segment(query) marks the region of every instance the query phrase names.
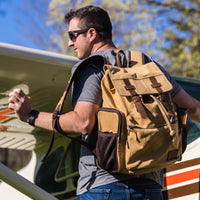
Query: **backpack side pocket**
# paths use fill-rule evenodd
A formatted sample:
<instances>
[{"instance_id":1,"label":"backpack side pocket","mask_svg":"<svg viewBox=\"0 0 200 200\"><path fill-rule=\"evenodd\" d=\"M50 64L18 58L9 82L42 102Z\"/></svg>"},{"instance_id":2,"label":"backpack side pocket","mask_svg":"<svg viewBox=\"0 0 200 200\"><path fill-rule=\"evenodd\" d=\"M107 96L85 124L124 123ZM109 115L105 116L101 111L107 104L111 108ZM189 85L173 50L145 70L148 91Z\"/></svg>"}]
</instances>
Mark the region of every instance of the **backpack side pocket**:
<instances>
[{"instance_id":1,"label":"backpack side pocket","mask_svg":"<svg viewBox=\"0 0 200 200\"><path fill-rule=\"evenodd\" d=\"M123 137L122 132L123 116L118 110L111 108L100 108L98 111L97 115L98 121L98 137L97 141L96 148L97 166L102 169L107 171L114 172L119 172L121 168L124 163L124 151L121 147L121 145Z\"/></svg>"}]
</instances>

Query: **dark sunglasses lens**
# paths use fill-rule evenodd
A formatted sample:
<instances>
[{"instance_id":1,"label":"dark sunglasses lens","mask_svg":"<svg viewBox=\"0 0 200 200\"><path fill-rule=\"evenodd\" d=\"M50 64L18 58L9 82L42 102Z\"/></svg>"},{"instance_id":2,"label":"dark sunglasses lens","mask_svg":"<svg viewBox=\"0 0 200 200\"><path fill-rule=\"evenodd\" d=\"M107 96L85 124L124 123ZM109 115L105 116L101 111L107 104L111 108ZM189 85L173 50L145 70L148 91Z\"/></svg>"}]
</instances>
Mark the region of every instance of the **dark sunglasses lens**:
<instances>
[{"instance_id":1,"label":"dark sunglasses lens","mask_svg":"<svg viewBox=\"0 0 200 200\"><path fill-rule=\"evenodd\" d=\"M73 40L75 37L73 33L69 33L69 36L70 40Z\"/></svg>"},{"instance_id":2,"label":"dark sunglasses lens","mask_svg":"<svg viewBox=\"0 0 200 200\"><path fill-rule=\"evenodd\" d=\"M68 32L68 34L71 41L72 39L72 41L76 39L79 34L85 33L90 29L82 29L84 30L80 30Z\"/></svg>"}]
</instances>

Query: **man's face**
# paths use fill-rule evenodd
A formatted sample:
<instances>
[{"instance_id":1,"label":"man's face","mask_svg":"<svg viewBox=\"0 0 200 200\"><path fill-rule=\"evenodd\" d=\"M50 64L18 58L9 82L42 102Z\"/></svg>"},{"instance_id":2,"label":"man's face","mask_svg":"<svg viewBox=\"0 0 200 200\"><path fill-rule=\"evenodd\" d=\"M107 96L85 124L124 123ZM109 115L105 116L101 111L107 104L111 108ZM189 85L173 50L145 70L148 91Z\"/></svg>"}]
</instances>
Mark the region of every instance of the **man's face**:
<instances>
[{"instance_id":1,"label":"man's face","mask_svg":"<svg viewBox=\"0 0 200 200\"><path fill-rule=\"evenodd\" d=\"M91 44L88 32L88 30L84 29L84 30L80 28L80 23L81 23L79 19L77 18L72 18L70 22L69 23L69 32L71 36L71 40L69 37L68 45L69 47L73 47L75 52L77 53L77 57L80 59L83 59L88 57L91 53Z\"/></svg>"}]
</instances>

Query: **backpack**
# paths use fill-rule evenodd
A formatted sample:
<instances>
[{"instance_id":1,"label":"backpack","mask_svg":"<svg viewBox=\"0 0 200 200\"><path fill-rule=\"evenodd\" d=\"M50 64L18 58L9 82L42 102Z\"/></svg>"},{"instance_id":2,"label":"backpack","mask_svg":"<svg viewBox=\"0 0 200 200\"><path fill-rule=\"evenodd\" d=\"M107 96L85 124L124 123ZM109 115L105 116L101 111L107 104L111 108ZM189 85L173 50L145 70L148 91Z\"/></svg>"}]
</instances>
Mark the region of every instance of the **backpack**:
<instances>
[{"instance_id":1,"label":"backpack","mask_svg":"<svg viewBox=\"0 0 200 200\"><path fill-rule=\"evenodd\" d=\"M105 63L104 68L105 74L101 82L103 103L97 114L98 124L98 138L96 146L96 150L97 164L100 168L110 172L115 172L129 174L142 174L161 169L176 162L181 160L182 154L182 135L180 131L180 123L178 119L177 107L173 103L169 92L172 88L171 84L155 62L145 63L145 55L138 52L131 51L129 67L127 67L127 61L120 63L120 53L117 54L117 67Z\"/></svg>"},{"instance_id":2,"label":"backpack","mask_svg":"<svg viewBox=\"0 0 200 200\"><path fill-rule=\"evenodd\" d=\"M109 65L108 61L103 57L98 55L92 56L80 63L80 64L73 73L62 96L55 109L53 114L52 123L53 131L51 143L47 152L43 160L48 156L52 147L54 138L55 130L69 138L74 140L87 147L96 154L97 162L97 166L102 169L114 173L137 174L142 174L164 168L180 160L183 152L182 143L181 125L176 107L173 103L169 92L172 88L172 86L158 66L153 62L145 63L145 55L135 51L129 51L130 57L129 67L127 67L127 62L125 58L123 63L120 62L120 52L124 53L123 51L119 51L116 56L117 66ZM102 95L103 103L97 114L98 132L98 137L96 147L89 144L75 137L67 135L63 132L58 122L59 117L62 113L62 109L73 80L78 71L87 64L92 62L101 64L104 68L105 74L101 81Z\"/></svg>"}]
</instances>

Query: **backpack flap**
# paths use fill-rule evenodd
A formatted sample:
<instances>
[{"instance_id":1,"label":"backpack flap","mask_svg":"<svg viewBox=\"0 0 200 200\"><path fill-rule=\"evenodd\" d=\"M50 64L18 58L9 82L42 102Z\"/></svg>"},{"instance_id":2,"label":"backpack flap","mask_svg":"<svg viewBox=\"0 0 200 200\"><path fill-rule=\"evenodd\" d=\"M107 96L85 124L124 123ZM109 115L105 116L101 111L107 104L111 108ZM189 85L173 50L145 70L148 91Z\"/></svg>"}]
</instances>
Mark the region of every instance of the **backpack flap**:
<instances>
[{"instance_id":1,"label":"backpack flap","mask_svg":"<svg viewBox=\"0 0 200 200\"><path fill-rule=\"evenodd\" d=\"M104 70L109 74L111 80L118 93L122 96L131 96L129 89L127 89L125 81L126 79L130 83L129 87L132 86L132 87L138 95L153 94L158 94L159 92L158 88L160 88L160 92L167 92L171 90L172 86L170 82L168 81L166 77L156 64L153 62L151 62L146 64L142 65L135 66L131 68L121 68L113 66L108 65L104 66Z\"/></svg>"}]
</instances>

